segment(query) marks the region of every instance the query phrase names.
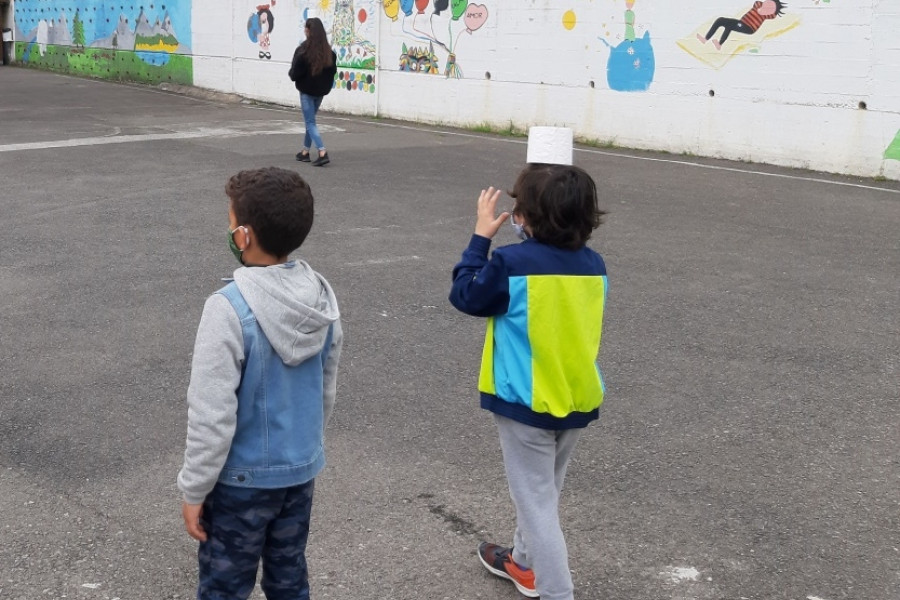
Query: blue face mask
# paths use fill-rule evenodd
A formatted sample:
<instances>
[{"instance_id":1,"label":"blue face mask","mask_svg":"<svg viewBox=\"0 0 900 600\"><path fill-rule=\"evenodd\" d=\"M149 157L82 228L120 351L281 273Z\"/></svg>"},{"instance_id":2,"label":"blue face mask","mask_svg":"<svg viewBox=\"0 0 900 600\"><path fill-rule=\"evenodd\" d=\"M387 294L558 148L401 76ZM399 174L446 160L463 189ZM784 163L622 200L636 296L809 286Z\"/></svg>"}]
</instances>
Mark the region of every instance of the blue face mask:
<instances>
[{"instance_id":1,"label":"blue face mask","mask_svg":"<svg viewBox=\"0 0 900 600\"><path fill-rule=\"evenodd\" d=\"M515 217L513 215L510 219L510 222L512 225L518 238L524 241L530 238L530 236L525 230L525 226L522 224L515 221Z\"/></svg>"}]
</instances>

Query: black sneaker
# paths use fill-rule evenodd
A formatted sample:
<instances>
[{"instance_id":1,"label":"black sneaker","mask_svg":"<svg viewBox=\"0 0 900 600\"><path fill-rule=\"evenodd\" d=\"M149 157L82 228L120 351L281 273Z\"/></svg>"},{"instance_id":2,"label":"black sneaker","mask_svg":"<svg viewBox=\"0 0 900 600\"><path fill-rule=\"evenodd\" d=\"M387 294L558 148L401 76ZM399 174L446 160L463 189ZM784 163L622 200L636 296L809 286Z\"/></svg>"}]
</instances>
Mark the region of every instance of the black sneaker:
<instances>
[{"instance_id":1,"label":"black sneaker","mask_svg":"<svg viewBox=\"0 0 900 600\"><path fill-rule=\"evenodd\" d=\"M522 595L532 598L540 597L535 588L534 572L530 569L522 569L512 560L512 548L507 548L483 541L478 548L478 557L484 567L494 575L510 580Z\"/></svg>"},{"instance_id":2,"label":"black sneaker","mask_svg":"<svg viewBox=\"0 0 900 600\"><path fill-rule=\"evenodd\" d=\"M323 155L319 156L316 160L312 162L312 166L318 167L323 166L329 163L330 159L327 152Z\"/></svg>"},{"instance_id":3,"label":"black sneaker","mask_svg":"<svg viewBox=\"0 0 900 600\"><path fill-rule=\"evenodd\" d=\"M301 152L297 153L296 156L296 160L302 162L311 162L310 153L301 151Z\"/></svg>"}]
</instances>

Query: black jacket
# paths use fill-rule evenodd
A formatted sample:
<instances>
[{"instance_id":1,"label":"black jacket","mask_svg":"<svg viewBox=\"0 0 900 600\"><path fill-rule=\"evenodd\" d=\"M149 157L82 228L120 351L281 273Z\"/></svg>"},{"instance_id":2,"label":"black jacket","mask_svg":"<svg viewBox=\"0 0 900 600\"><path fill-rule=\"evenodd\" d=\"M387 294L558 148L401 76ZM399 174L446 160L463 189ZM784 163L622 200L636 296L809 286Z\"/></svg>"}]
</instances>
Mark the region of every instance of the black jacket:
<instances>
[{"instance_id":1,"label":"black jacket","mask_svg":"<svg viewBox=\"0 0 900 600\"><path fill-rule=\"evenodd\" d=\"M295 87L302 93L312 96L322 97L330 92L334 84L334 77L337 72L336 61L336 55L332 50L332 65L323 69L318 75L311 75L309 65L305 57L301 52L301 46L295 50L289 74L290 79L295 82Z\"/></svg>"}]
</instances>

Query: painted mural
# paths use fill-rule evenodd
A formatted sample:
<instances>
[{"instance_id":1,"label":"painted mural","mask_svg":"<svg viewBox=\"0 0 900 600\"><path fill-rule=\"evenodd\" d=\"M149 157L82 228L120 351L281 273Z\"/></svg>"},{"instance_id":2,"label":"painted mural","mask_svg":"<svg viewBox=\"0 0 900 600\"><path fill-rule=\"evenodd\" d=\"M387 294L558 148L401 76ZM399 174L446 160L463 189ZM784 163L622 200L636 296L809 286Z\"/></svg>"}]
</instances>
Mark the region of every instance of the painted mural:
<instances>
[{"instance_id":1,"label":"painted mural","mask_svg":"<svg viewBox=\"0 0 900 600\"><path fill-rule=\"evenodd\" d=\"M383 0L383 11L392 23L391 32L403 39L397 65L400 71L432 75L441 74L445 77L458 79L464 76L463 70L458 60L460 45L465 39L465 35L471 36L485 25L490 15L486 5L470 3L465 0Z\"/></svg>"},{"instance_id":2,"label":"painted mural","mask_svg":"<svg viewBox=\"0 0 900 600\"><path fill-rule=\"evenodd\" d=\"M434 51L434 47L433 43L429 43L428 47L409 47L404 43L402 46L402 52L400 56L400 70L407 72L418 72L428 74L440 74L440 69L439 60Z\"/></svg>"},{"instance_id":3,"label":"painted mural","mask_svg":"<svg viewBox=\"0 0 900 600\"><path fill-rule=\"evenodd\" d=\"M270 4L266 4L258 5L248 18L247 27L248 36L251 42L259 46L258 57L260 59L270 60L272 56L270 49L271 45L270 34L274 30L275 18L272 11L276 4L276 0L271 0Z\"/></svg>"},{"instance_id":4,"label":"painted mural","mask_svg":"<svg viewBox=\"0 0 900 600\"><path fill-rule=\"evenodd\" d=\"M317 0L308 5L303 12L303 22L310 17L317 17L322 20L336 55L338 71L335 80L335 89L355 92L374 93L376 82L376 43L377 31L376 20L377 0Z\"/></svg>"},{"instance_id":5,"label":"painted mural","mask_svg":"<svg viewBox=\"0 0 900 600\"><path fill-rule=\"evenodd\" d=\"M883 156L886 159L896 160L900 161L900 132L899 130L891 143L886 149Z\"/></svg>"},{"instance_id":6,"label":"painted mural","mask_svg":"<svg viewBox=\"0 0 900 600\"><path fill-rule=\"evenodd\" d=\"M625 0L625 11L621 22L622 32L613 36L608 30L605 35L599 38L610 50L607 66L607 82L610 89L625 92L646 92L653 80L655 72L655 56L651 41L650 31L645 29L641 36L637 36L636 27L635 0Z\"/></svg>"},{"instance_id":7,"label":"painted mural","mask_svg":"<svg viewBox=\"0 0 900 600\"><path fill-rule=\"evenodd\" d=\"M102 0L23 0L15 4L16 54L21 61L32 66L108 79L123 79L150 82L168 81L185 84L192 84L192 60L189 46L181 40L191 40L191 0L168 0L163 3L114 5Z\"/></svg>"},{"instance_id":8,"label":"painted mural","mask_svg":"<svg viewBox=\"0 0 900 600\"><path fill-rule=\"evenodd\" d=\"M757 52L765 39L778 36L798 26L800 22L800 15L786 13L787 3L780 0L757 0L734 16L717 16L676 42L680 47L694 57L710 66L719 69L729 62L732 58L746 51Z\"/></svg>"},{"instance_id":9,"label":"painted mural","mask_svg":"<svg viewBox=\"0 0 900 600\"><path fill-rule=\"evenodd\" d=\"M336 79L336 87L349 91L375 92L376 44L369 38L376 37L371 29L369 16L375 13L374 2L361 2L355 3L348 0L337 0L331 30L331 41L337 56L339 70Z\"/></svg>"}]
</instances>

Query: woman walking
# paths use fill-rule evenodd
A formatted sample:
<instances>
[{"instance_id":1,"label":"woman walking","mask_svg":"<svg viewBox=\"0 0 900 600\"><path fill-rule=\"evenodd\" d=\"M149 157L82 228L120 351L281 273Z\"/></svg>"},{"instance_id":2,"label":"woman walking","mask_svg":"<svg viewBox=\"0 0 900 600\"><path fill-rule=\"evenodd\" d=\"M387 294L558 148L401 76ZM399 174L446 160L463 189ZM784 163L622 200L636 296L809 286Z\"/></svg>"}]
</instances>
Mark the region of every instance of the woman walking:
<instances>
[{"instance_id":1,"label":"woman walking","mask_svg":"<svg viewBox=\"0 0 900 600\"><path fill-rule=\"evenodd\" d=\"M316 116L324 96L330 92L333 86L334 77L337 71L336 56L328 42L324 27L320 18L308 18L305 24L305 39L295 51L289 75L299 92L306 131L303 150L296 155L297 160L303 162L311 162L310 151L311 145L315 144L318 151L318 158L312 162L312 166L323 166L329 163L330 159L317 127Z\"/></svg>"}]
</instances>

